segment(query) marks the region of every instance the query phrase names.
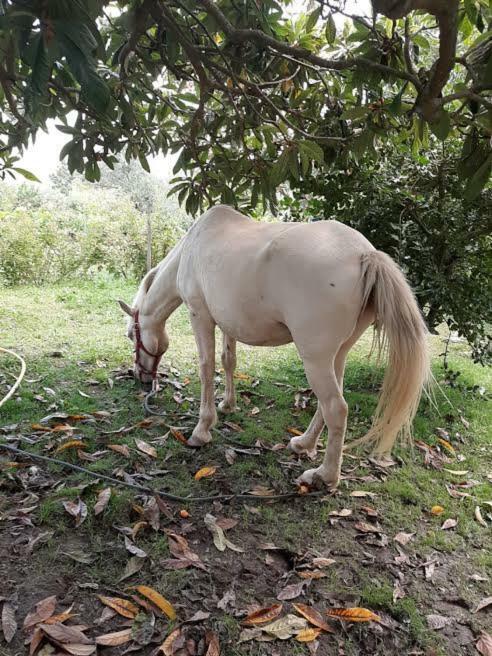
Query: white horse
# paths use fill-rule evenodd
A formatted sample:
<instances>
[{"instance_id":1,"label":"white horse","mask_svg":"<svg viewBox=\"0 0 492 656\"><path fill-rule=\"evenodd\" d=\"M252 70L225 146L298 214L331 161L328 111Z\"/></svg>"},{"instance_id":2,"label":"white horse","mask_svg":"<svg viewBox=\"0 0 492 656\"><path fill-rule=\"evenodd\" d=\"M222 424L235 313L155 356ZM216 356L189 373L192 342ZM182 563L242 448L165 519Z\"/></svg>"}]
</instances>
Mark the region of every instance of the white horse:
<instances>
[{"instance_id":1,"label":"white horse","mask_svg":"<svg viewBox=\"0 0 492 656\"><path fill-rule=\"evenodd\" d=\"M343 395L344 366L348 352L369 325L374 323L380 349L388 343L389 360L372 428L361 441L374 441L377 453L389 453L399 433L408 435L429 370L426 328L411 290L401 271L390 257L374 248L359 232L336 221L321 221L313 223L259 223L223 204L207 211L163 261L144 277L131 307L120 300L121 308L129 315L128 336L135 345L134 375L144 384L155 382L159 361L169 345L164 322L183 301L188 308L199 354L201 397L199 420L187 444L197 448L212 440L210 431L217 419L214 399L215 327L219 326L223 334L222 361L225 373L225 396L218 408L223 412L235 411L236 403L233 375L236 363L236 341L251 345L276 346L294 342L303 361L308 380L318 400L317 410L304 434L291 439L290 448L297 453L315 453L318 440L325 424L330 435L322 466L304 472L299 480L310 485L320 481L335 488L339 481L348 410Z\"/></svg>"}]
</instances>

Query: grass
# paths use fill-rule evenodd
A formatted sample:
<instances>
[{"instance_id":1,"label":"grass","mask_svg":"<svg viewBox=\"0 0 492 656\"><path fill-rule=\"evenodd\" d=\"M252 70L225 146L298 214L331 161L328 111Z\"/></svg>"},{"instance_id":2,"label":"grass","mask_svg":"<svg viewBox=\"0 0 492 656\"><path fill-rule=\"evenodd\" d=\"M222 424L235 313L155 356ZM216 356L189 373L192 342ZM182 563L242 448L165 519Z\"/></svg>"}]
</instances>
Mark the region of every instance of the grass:
<instances>
[{"instance_id":1,"label":"grass","mask_svg":"<svg viewBox=\"0 0 492 656\"><path fill-rule=\"evenodd\" d=\"M418 447L396 449L397 466L386 470L376 467L361 453L344 461L345 478L337 495L320 501L302 500L283 505L258 505L255 515L241 505L236 510L240 523L233 541L243 539L259 562L254 544L271 541L288 551L329 554L340 563L310 589L320 604L327 592L354 593L363 605L386 612L407 627L408 645L434 645L444 653L455 654L442 636L428 630L424 617L449 594L462 595L472 606L485 592L486 582L468 583L471 573L492 576L488 531L477 522L473 511L478 504L489 523L491 492L489 474L492 461L489 393L492 373L470 362L466 343L451 344L450 368L461 372L454 387L444 385L434 390L434 400L423 399L415 425L415 438L431 446L439 445L436 427L446 430L455 452L442 470L426 467ZM75 450L66 450L59 456L99 473L117 474L121 470L151 477L153 486L183 495L250 490L258 484L280 491L292 490L292 481L307 465L284 451L262 451L260 455L238 454L233 465L224 460L224 443L252 448L257 440L269 446L289 441L288 428L305 429L314 411L315 402L305 391L308 385L294 346L261 349L243 346L238 349L238 386L240 411L226 418L242 427L239 433L220 423L212 444L198 452L189 452L162 427L139 428L127 433L102 433L138 423L143 418L142 395L131 379L117 377L131 361L130 345L125 336L125 322L115 299L131 300L135 290L134 283L101 278L94 281L70 283L41 288L0 289L0 344L21 353L29 366L19 395L0 410L0 425L18 424L21 448L52 453L65 436L49 434L33 437L30 424L53 412L76 414L104 411L110 413L107 423L77 424L71 438L82 438L89 454L105 448L108 443L128 445L130 459L111 451L95 462L80 462ZM96 553L90 569L61 555L58 543L52 538L33 554L33 568L56 568L108 585L120 576L127 557L113 527L128 526L140 519L134 505L142 502L128 489L117 489L100 519L90 513L78 535L83 535L87 550ZM180 382L182 387L166 385L157 403L168 412L168 420L188 434L192 427L184 413L198 411L199 390L194 339L183 307L169 320L170 348L164 359L171 380ZM440 589L425 580L419 567L405 574L406 597L393 602L394 566L381 558L382 548L362 538L354 528L355 521L366 520L363 506L376 507L392 558L396 553L392 536L401 531L416 534L404 549L417 564L437 555L451 578ZM370 337L368 333L350 353L345 380L345 394L349 407L348 439L365 434L375 405L383 371L368 360ZM82 497L91 509L101 485L80 490L80 485L88 482L83 474L63 474L53 465L48 472L61 483L42 492L35 519L39 526L68 541L74 536L73 519L66 514L61 502ZM146 571L150 580L171 591L193 584L195 572L152 569ZM170 555L165 534L146 533L137 542L156 564ZM229 613L220 613L212 617L224 639L234 642L241 628ZM0 370L0 396L16 371L16 362L2 355ZM439 356L443 341L437 336L432 339L434 377L442 383L446 377ZM142 455L136 447L135 438L151 442L159 454L156 462ZM255 581L244 584L244 598L250 602L272 592L255 587ZM195 482L193 474L205 464L219 467L214 477ZM8 465L3 466L0 453L0 486L10 489L12 472ZM201 526L205 508L183 504L191 514L190 522ZM468 482L463 491L471 496L452 499L446 485ZM357 631L347 636L346 653L359 653ZM309 396L306 410L294 407L296 392ZM350 508L353 516L334 520L331 511ZM455 530L443 531L440 527L446 518L458 519ZM373 498L352 498L349 492L359 489L375 494ZM196 538L207 554L211 554L208 534ZM477 632L484 624L479 613L468 618ZM290 642L290 653L307 654L306 647ZM445 508L441 517L429 513L436 504ZM264 653L252 646L248 652L231 648L230 653ZM374 562L364 566L368 551L374 554ZM204 579L214 582L214 568ZM224 389L218 375L218 395ZM465 469L466 475L451 473Z\"/></svg>"}]
</instances>

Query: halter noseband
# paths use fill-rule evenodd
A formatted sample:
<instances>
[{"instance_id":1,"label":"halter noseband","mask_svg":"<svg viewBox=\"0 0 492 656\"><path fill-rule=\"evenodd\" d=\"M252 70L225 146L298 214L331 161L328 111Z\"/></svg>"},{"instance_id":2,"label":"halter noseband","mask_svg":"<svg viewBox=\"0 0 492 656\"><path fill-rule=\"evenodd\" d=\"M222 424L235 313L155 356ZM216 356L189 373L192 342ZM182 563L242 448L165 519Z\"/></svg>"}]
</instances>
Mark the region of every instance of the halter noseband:
<instances>
[{"instance_id":1,"label":"halter noseband","mask_svg":"<svg viewBox=\"0 0 492 656\"><path fill-rule=\"evenodd\" d=\"M149 351L142 342L139 320L139 311L137 310L134 315L135 350L135 364L137 364L142 372L152 376L154 387L157 381L157 372L159 361L163 354L162 352L156 354ZM140 352L142 351L154 359L154 362L151 371L144 367L140 360Z\"/></svg>"}]
</instances>

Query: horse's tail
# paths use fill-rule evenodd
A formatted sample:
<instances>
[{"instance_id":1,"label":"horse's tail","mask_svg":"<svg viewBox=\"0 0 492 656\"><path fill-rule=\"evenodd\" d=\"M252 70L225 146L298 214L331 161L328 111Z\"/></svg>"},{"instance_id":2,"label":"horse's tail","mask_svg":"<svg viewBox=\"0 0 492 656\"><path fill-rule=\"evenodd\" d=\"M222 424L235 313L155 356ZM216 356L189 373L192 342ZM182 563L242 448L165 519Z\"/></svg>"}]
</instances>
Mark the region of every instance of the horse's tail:
<instances>
[{"instance_id":1,"label":"horse's tail","mask_svg":"<svg viewBox=\"0 0 492 656\"><path fill-rule=\"evenodd\" d=\"M363 307L368 303L373 306L375 314L375 338L379 354L383 350L388 350L388 364L372 426L366 435L350 444L373 442L377 453L389 453L399 435L405 438L410 438L412 424L424 386L430 376L430 362L427 344L427 329L412 291L401 270L389 256L382 252L375 250L362 255Z\"/></svg>"}]
</instances>

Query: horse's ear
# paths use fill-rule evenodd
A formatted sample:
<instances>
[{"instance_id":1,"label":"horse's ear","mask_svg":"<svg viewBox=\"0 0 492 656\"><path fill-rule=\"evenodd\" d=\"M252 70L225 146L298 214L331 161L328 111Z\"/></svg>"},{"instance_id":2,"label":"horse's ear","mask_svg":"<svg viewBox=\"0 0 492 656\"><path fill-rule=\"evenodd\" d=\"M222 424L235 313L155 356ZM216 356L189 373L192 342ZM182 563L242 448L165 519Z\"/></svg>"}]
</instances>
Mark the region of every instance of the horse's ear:
<instances>
[{"instance_id":1,"label":"horse's ear","mask_svg":"<svg viewBox=\"0 0 492 656\"><path fill-rule=\"evenodd\" d=\"M118 300L118 302L122 310L131 317L135 316L134 315L134 312L132 308L126 303L122 300Z\"/></svg>"}]
</instances>

